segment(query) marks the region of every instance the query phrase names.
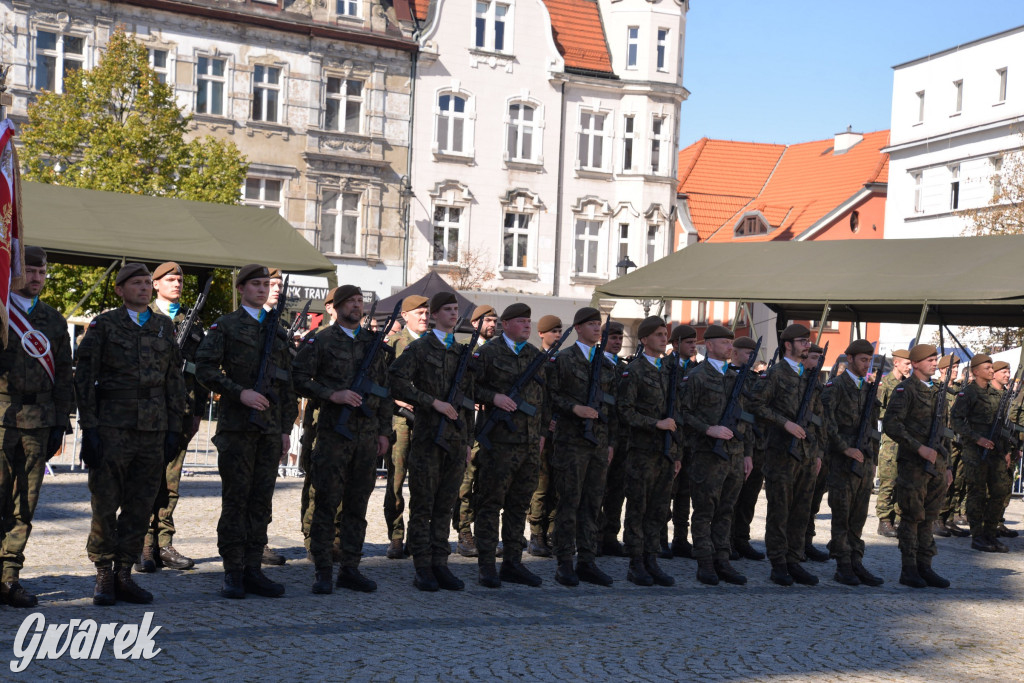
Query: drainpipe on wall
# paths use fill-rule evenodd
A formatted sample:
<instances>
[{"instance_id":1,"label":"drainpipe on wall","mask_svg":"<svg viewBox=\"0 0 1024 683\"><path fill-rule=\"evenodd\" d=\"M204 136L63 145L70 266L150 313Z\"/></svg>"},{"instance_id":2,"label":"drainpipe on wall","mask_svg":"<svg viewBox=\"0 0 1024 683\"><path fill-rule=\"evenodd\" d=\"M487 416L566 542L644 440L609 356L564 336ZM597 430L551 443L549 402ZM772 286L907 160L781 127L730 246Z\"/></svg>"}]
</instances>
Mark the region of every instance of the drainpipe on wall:
<instances>
[{"instance_id":1,"label":"drainpipe on wall","mask_svg":"<svg viewBox=\"0 0 1024 683\"><path fill-rule=\"evenodd\" d=\"M560 263L561 251L564 178L565 138L565 120L566 114L565 81L561 82L561 118L559 124L559 142L558 175L556 198L556 215L553 284L552 296L556 297L560 296Z\"/></svg>"},{"instance_id":2,"label":"drainpipe on wall","mask_svg":"<svg viewBox=\"0 0 1024 683\"><path fill-rule=\"evenodd\" d=\"M409 253L411 237L411 209L412 199L415 195L412 192L413 135L414 134L416 81L417 67L417 52L412 52L410 56L411 61L410 80L410 111L409 134L407 157L407 169L406 174L407 180L399 190L402 194L399 204L404 203L404 214L403 218L405 231L402 279L403 290L408 284ZM418 40L418 30L413 38ZM409 196L404 196L407 191Z\"/></svg>"}]
</instances>

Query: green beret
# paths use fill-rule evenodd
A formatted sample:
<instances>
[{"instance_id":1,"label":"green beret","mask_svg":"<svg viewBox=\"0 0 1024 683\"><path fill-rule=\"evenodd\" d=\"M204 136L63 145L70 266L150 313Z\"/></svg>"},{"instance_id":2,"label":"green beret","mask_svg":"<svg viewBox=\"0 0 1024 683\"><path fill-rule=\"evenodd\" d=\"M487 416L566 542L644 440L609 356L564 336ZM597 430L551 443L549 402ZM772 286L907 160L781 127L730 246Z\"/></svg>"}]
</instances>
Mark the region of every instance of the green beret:
<instances>
[{"instance_id":1,"label":"green beret","mask_svg":"<svg viewBox=\"0 0 1024 683\"><path fill-rule=\"evenodd\" d=\"M24 249L24 259L25 265L37 267L45 267L47 263L47 254L43 248L36 246L26 246Z\"/></svg>"},{"instance_id":2,"label":"green beret","mask_svg":"<svg viewBox=\"0 0 1024 683\"><path fill-rule=\"evenodd\" d=\"M403 300L402 307L402 312L409 312L427 306L429 302L429 298L419 295L409 295Z\"/></svg>"},{"instance_id":3,"label":"green beret","mask_svg":"<svg viewBox=\"0 0 1024 683\"><path fill-rule=\"evenodd\" d=\"M681 324L673 327L670 337L670 343L674 344L678 342L697 337L697 333L696 329L689 325Z\"/></svg>"},{"instance_id":4,"label":"green beret","mask_svg":"<svg viewBox=\"0 0 1024 683\"><path fill-rule=\"evenodd\" d=\"M270 273L267 267L257 264L248 264L240 269L235 283L237 287L243 285L249 280L259 278L270 278Z\"/></svg>"},{"instance_id":5,"label":"green beret","mask_svg":"<svg viewBox=\"0 0 1024 683\"><path fill-rule=\"evenodd\" d=\"M724 338L727 339L734 339L735 335L730 329L721 325L713 324L708 326L704 333L704 340Z\"/></svg>"},{"instance_id":6,"label":"green beret","mask_svg":"<svg viewBox=\"0 0 1024 683\"><path fill-rule=\"evenodd\" d=\"M973 356L970 363L970 367L973 369L985 363L992 363L992 357L986 354L978 354Z\"/></svg>"},{"instance_id":7,"label":"green beret","mask_svg":"<svg viewBox=\"0 0 1024 683\"><path fill-rule=\"evenodd\" d=\"M651 316L644 319L639 326L637 335L638 339L643 339L656 332L661 327L665 327L666 325L665 321L660 316Z\"/></svg>"},{"instance_id":8,"label":"green beret","mask_svg":"<svg viewBox=\"0 0 1024 683\"><path fill-rule=\"evenodd\" d=\"M892 351L892 356L895 358L906 359L910 359L909 350L903 349L899 349Z\"/></svg>"},{"instance_id":9,"label":"green beret","mask_svg":"<svg viewBox=\"0 0 1024 683\"><path fill-rule=\"evenodd\" d=\"M451 304L459 304L455 293L448 291L439 292L431 297L429 301L429 310L431 314L435 313L440 310L443 306Z\"/></svg>"},{"instance_id":10,"label":"green beret","mask_svg":"<svg viewBox=\"0 0 1024 683\"><path fill-rule=\"evenodd\" d=\"M733 347L737 349L745 349L754 350L757 346L756 341L748 336L740 336L742 337L735 338L733 342Z\"/></svg>"},{"instance_id":11,"label":"green beret","mask_svg":"<svg viewBox=\"0 0 1024 683\"><path fill-rule=\"evenodd\" d=\"M176 274L179 276L183 277L183 272L180 266L176 262L170 261L160 264L153 272L153 280L158 280L170 274Z\"/></svg>"},{"instance_id":12,"label":"green beret","mask_svg":"<svg viewBox=\"0 0 1024 683\"><path fill-rule=\"evenodd\" d=\"M574 317L572 325L575 326L583 324L595 320L599 322L601 318L600 313L597 309L590 307L584 307L577 311Z\"/></svg>"},{"instance_id":13,"label":"green beret","mask_svg":"<svg viewBox=\"0 0 1024 683\"><path fill-rule=\"evenodd\" d=\"M343 304L348 299L362 293L359 287L349 284L338 286L334 291L334 294L332 298L332 305L336 308Z\"/></svg>"},{"instance_id":14,"label":"green beret","mask_svg":"<svg viewBox=\"0 0 1024 683\"><path fill-rule=\"evenodd\" d=\"M149 276L150 272L144 264L140 263L127 263L118 273L115 280L115 285L121 285L129 279L138 276Z\"/></svg>"},{"instance_id":15,"label":"green beret","mask_svg":"<svg viewBox=\"0 0 1024 683\"><path fill-rule=\"evenodd\" d=\"M527 304L519 302L511 304L505 308L500 317L502 321L518 318L531 318L531 309ZM494 309L490 309L492 315Z\"/></svg>"},{"instance_id":16,"label":"green beret","mask_svg":"<svg viewBox=\"0 0 1024 683\"><path fill-rule=\"evenodd\" d=\"M497 313L493 307L489 305L480 305L475 308L471 317L471 322L475 323L482 317L497 317Z\"/></svg>"},{"instance_id":17,"label":"green beret","mask_svg":"<svg viewBox=\"0 0 1024 683\"><path fill-rule=\"evenodd\" d=\"M608 327L609 335L624 335L624 326L622 323L615 321L610 321L607 325Z\"/></svg>"},{"instance_id":18,"label":"green beret","mask_svg":"<svg viewBox=\"0 0 1024 683\"><path fill-rule=\"evenodd\" d=\"M801 324L792 324L785 328L780 337L780 341L791 341L798 338L809 338L810 334L810 330L805 326Z\"/></svg>"},{"instance_id":19,"label":"green beret","mask_svg":"<svg viewBox=\"0 0 1024 683\"><path fill-rule=\"evenodd\" d=\"M853 356L862 354L873 355L874 351L873 345L868 341L864 339L857 339L850 343L844 352L848 357L852 358Z\"/></svg>"},{"instance_id":20,"label":"green beret","mask_svg":"<svg viewBox=\"0 0 1024 683\"><path fill-rule=\"evenodd\" d=\"M539 334L548 333L554 329L562 327L562 321L556 315L546 315L541 317L537 324L537 330Z\"/></svg>"},{"instance_id":21,"label":"green beret","mask_svg":"<svg viewBox=\"0 0 1024 683\"><path fill-rule=\"evenodd\" d=\"M816 343L812 343L809 348L809 353L815 353L820 354L824 352L824 349Z\"/></svg>"},{"instance_id":22,"label":"green beret","mask_svg":"<svg viewBox=\"0 0 1024 683\"><path fill-rule=\"evenodd\" d=\"M909 360L912 362L919 362L933 356L937 356L937 349L934 345L926 344L917 344L909 350Z\"/></svg>"}]
</instances>

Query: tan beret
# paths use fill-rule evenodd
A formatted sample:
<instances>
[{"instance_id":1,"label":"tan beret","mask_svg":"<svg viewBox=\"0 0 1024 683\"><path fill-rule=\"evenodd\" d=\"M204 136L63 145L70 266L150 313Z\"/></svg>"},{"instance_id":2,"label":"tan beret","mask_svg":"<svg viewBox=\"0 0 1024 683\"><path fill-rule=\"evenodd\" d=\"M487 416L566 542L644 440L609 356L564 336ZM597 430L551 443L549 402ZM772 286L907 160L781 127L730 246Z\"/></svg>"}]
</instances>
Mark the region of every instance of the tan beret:
<instances>
[{"instance_id":1,"label":"tan beret","mask_svg":"<svg viewBox=\"0 0 1024 683\"><path fill-rule=\"evenodd\" d=\"M493 307L489 305L479 305L474 310L471 317L471 322L476 323L481 317L497 317L497 313Z\"/></svg>"},{"instance_id":2,"label":"tan beret","mask_svg":"<svg viewBox=\"0 0 1024 683\"><path fill-rule=\"evenodd\" d=\"M456 295L452 292L445 291L434 294L429 301L429 311L433 314L440 310L443 306L451 304L459 304Z\"/></svg>"},{"instance_id":3,"label":"tan beret","mask_svg":"<svg viewBox=\"0 0 1024 683\"><path fill-rule=\"evenodd\" d=\"M511 304L505 308L500 317L502 321L518 318L530 318L532 313L530 307L526 304L521 302L517 302Z\"/></svg>"},{"instance_id":4,"label":"tan beret","mask_svg":"<svg viewBox=\"0 0 1024 683\"><path fill-rule=\"evenodd\" d=\"M670 337L670 343L674 344L680 341L686 340L691 338L696 339L697 335L696 329L689 325L681 324L673 327Z\"/></svg>"},{"instance_id":5,"label":"tan beret","mask_svg":"<svg viewBox=\"0 0 1024 683\"><path fill-rule=\"evenodd\" d=\"M588 307L583 307L577 311L574 317L572 325L575 326L583 324L595 320L600 321L600 313L596 308Z\"/></svg>"},{"instance_id":6,"label":"tan beret","mask_svg":"<svg viewBox=\"0 0 1024 683\"><path fill-rule=\"evenodd\" d=\"M278 268L269 268L269 275L270 279L283 279L282 269Z\"/></svg>"},{"instance_id":7,"label":"tan beret","mask_svg":"<svg viewBox=\"0 0 1024 683\"><path fill-rule=\"evenodd\" d=\"M734 339L735 335L730 329L721 325L713 324L708 326L704 333L704 340L724 338L725 339Z\"/></svg>"},{"instance_id":8,"label":"tan beret","mask_svg":"<svg viewBox=\"0 0 1024 683\"><path fill-rule=\"evenodd\" d=\"M986 354L977 354L971 358L970 367L973 369L985 363L992 363L992 357Z\"/></svg>"},{"instance_id":9,"label":"tan beret","mask_svg":"<svg viewBox=\"0 0 1024 683\"><path fill-rule=\"evenodd\" d=\"M270 278L270 273L266 266L255 264L248 264L240 269L235 283L237 287L243 285L249 280L259 278Z\"/></svg>"},{"instance_id":10,"label":"tan beret","mask_svg":"<svg viewBox=\"0 0 1024 683\"><path fill-rule=\"evenodd\" d=\"M427 307L429 300L428 298L420 295L409 295L403 300L402 307L402 312L409 312L420 308Z\"/></svg>"},{"instance_id":11,"label":"tan beret","mask_svg":"<svg viewBox=\"0 0 1024 683\"><path fill-rule=\"evenodd\" d=\"M150 272L144 264L140 263L128 263L118 271L115 281L115 285L121 285L129 279L138 276L149 276Z\"/></svg>"},{"instance_id":12,"label":"tan beret","mask_svg":"<svg viewBox=\"0 0 1024 683\"><path fill-rule=\"evenodd\" d=\"M637 336L641 340L656 332L661 327L665 327L666 325L665 321L660 316L651 316L644 319L639 326Z\"/></svg>"},{"instance_id":13,"label":"tan beret","mask_svg":"<svg viewBox=\"0 0 1024 683\"><path fill-rule=\"evenodd\" d=\"M810 330L805 326L801 324L792 324L786 327L780 336L780 341L791 341L800 338L808 338L810 335Z\"/></svg>"},{"instance_id":14,"label":"tan beret","mask_svg":"<svg viewBox=\"0 0 1024 683\"><path fill-rule=\"evenodd\" d=\"M362 293L359 287L349 284L339 286L339 287L334 290L334 294L332 300L332 305L336 308L343 304L348 299Z\"/></svg>"},{"instance_id":15,"label":"tan beret","mask_svg":"<svg viewBox=\"0 0 1024 683\"><path fill-rule=\"evenodd\" d=\"M44 267L47 263L47 254L43 248L36 246L26 246L24 249L24 261L26 265L36 267Z\"/></svg>"},{"instance_id":16,"label":"tan beret","mask_svg":"<svg viewBox=\"0 0 1024 683\"><path fill-rule=\"evenodd\" d=\"M844 353L851 358L856 355L863 355L861 354L873 355L874 349L872 343L865 339L857 339L850 343Z\"/></svg>"},{"instance_id":17,"label":"tan beret","mask_svg":"<svg viewBox=\"0 0 1024 683\"><path fill-rule=\"evenodd\" d=\"M916 363L937 355L937 349L934 345L926 344L917 344L909 350L909 361Z\"/></svg>"},{"instance_id":18,"label":"tan beret","mask_svg":"<svg viewBox=\"0 0 1024 683\"><path fill-rule=\"evenodd\" d=\"M537 330L539 334L547 333L557 328L562 328L562 321L556 315L546 315L541 317L537 324Z\"/></svg>"},{"instance_id":19,"label":"tan beret","mask_svg":"<svg viewBox=\"0 0 1024 683\"><path fill-rule=\"evenodd\" d=\"M910 359L910 354L909 350L903 349L898 349L891 352L894 358L906 359Z\"/></svg>"},{"instance_id":20,"label":"tan beret","mask_svg":"<svg viewBox=\"0 0 1024 683\"><path fill-rule=\"evenodd\" d=\"M757 345L755 340L748 336L740 336L742 337L735 338L733 342L733 347L737 349L745 349L754 350Z\"/></svg>"},{"instance_id":21,"label":"tan beret","mask_svg":"<svg viewBox=\"0 0 1024 683\"><path fill-rule=\"evenodd\" d=\"M338 288L336 287L329 290L324 300L325 306L329 304L333 306L334 295Z\"/></svg>"},{"instance_id":22,"label":"tan beret","mask_svg":"<svg viewBox=\"0 0 1024 683\"><path fill-rule=\"evenodd\" d=\"M153 280L158 280L170 274L176 274L183 277L183 272L180 266L176 262L171 261L160 264L153 272Z\"/></svg>"},{"instance_id":23,"label":"tan beret","mask_svg":"<svg viewBox=\"0 0 1024 683\"><path fill-rule=\"evenodd\" d=\"M993 363L993 370L996 372L1010 368L1010 364L1005 361L997 361Z\"/></svg>"},{"instance_id":24,"label":"tan beret","mask_svg":"<svg viewBox=\"0 0 1024 683\"><path fill-rule=\"evenodd\" d=\"M951 354L942 357L939 361L938 366L941 370L947 367L952 363L959 363L959 358Z\"/></svg>"}]
</instances>

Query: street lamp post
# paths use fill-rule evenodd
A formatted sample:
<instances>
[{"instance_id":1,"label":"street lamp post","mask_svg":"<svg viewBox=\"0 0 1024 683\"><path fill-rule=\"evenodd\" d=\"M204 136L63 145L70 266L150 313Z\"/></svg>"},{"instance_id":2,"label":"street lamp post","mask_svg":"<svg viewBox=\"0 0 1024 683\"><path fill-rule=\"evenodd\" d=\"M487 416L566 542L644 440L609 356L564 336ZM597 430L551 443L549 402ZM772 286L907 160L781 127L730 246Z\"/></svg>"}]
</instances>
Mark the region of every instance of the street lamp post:
<instances>
[{"instance_id":1,"label":"street lamp post","mask_svg":"<svg viewBox=\"0 0 1024 683\"><path fill-rule=\"evenodd\" d=\"M620 277L628 274L629 270L637 268L637 265L631 261L628 255L624 255L623 259L616 264L617 273ZM645 299L634 299L635 302L643 308L645 318L649 317L649 310L656 301L655 299Z\"/></svg>"}]
</instances>

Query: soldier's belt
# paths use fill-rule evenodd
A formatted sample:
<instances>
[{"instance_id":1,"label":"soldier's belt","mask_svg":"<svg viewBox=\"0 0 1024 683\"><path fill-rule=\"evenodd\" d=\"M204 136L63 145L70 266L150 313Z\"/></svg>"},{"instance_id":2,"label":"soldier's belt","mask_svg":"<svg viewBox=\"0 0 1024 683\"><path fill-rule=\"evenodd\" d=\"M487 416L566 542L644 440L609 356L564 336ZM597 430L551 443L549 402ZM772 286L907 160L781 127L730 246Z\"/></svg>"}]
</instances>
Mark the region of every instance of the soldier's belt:
<instances>
[{"instance_id":1,"label":"soldier's belt","mask_svg":"<svg viewBox=\"0 0 1024 683\"><path fill-rule=\"evenodd\" d=\"M813 424L821 428L822 424L821 418L817 415L812 413L807 416L806 420L807 424Z\"/></svg>"},{"instance_id":2,"label":"soldier's belt","mask_svg":"<svg viewBox=\"0 0 1024 683\"><path fill-rule=\"evenodd\" d=\"M29 405L34 405L42 403L48 403L52 401L52 392L39 392L37 393L0 393L0 402L6 402L14 404Z\"/></svg>"},{"instance_id":3,"label":"soldier's belt","mask_svg":"<svg viewBox=\"0 0 1024 683\"><path fill-rule=\"evenodd\" d=\"M195 375L196 368L196 364L191 361L185 361L183 368L183 372L189 374Z\"/></svg>"},{"instance_id":4,"label":"soldier's belt","mask_svg":"<svg viewBox=\"0 0 1024 683\"><path fill-rule=\"evenodd\" d=\"M756 424L756 420L754 415L747 412L741 411L739 418L742 421L752 424Z\"/></svg>"},{"instance_id":5,"label":"soldier's belt","mask_svg":"<svg viewBox=\"0 0 1024 683\"><path fill-rule=\"evenodd\" d=\"M164 387L152 387L148 388L129 389L115 390L100 390L97 397L102 400L142 400L160 397L164 395L165 391Z\"/></svg>"}]
</instances>

